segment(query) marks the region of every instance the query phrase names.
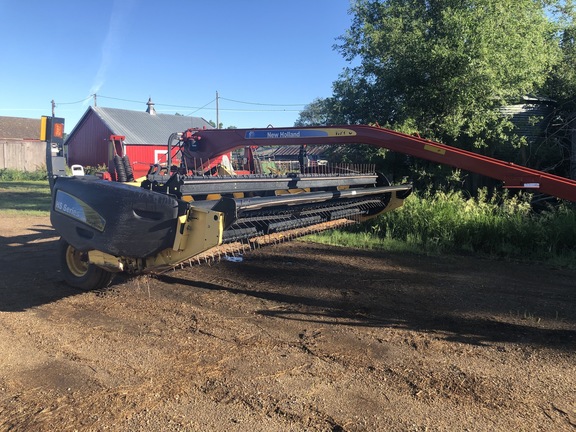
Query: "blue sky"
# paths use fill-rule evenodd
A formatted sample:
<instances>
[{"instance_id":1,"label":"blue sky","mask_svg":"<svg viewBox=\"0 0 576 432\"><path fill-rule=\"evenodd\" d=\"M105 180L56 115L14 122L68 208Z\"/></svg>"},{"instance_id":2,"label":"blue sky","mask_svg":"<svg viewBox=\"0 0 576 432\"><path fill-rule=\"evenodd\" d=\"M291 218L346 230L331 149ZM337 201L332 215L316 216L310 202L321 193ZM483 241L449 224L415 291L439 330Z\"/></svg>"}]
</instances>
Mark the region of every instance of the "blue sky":
<instances>
[{"instance_id":1,"label":"blue sky","mask_svg":"<svg viewBox=\"0 0 576 432\"><path fill-rule=\"evenodd\" d=\"M56 102L55 116L66 118L66 129L69 133L94 99L89 96L96 93L99 106L145 111L145 103L151 96L159 113L194 115L216 121L216 92L219 92L219 120L226 126L249 127L292 126L303 106L320 97L332 95L332 84L348 64L332 47L350 26L349 0L166 0L162 1L140 0L0 0L0 21L3 35L2 52L0 59L0 116L37 118L51 114L51 99Z\"/></svg>"}]
</instances>

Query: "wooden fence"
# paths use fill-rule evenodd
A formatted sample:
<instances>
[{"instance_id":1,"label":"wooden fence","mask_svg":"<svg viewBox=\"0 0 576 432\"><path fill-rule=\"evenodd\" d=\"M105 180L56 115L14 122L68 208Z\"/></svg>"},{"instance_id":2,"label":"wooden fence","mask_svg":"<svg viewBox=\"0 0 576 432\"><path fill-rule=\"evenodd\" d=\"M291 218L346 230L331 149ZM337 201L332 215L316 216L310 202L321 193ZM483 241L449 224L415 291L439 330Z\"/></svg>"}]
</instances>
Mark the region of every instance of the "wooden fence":
<instances>
[{"instance_id":1,"label":"wooden fence","mask_svg":"<svg viewBox=\"0 0 576 432\"><path fill-rule=\"evenodd\" d=\"M20 140L2 139L0 142L0 169L13 169L23 171L28 171L32 172L38 169L45 167L46 163L46 157L45 142L37 140Z\"/></svg>"}]
</instances>

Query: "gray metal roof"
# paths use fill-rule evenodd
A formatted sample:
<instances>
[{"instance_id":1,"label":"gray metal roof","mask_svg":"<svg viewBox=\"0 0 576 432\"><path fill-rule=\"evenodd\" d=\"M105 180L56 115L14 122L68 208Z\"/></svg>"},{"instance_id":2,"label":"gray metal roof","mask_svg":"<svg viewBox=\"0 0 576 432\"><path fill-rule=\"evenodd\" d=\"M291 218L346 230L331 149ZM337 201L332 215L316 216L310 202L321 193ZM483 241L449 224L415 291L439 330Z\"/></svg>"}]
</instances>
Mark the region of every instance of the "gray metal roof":
<instances>
[{"instance_id":1,"label":"gray metal roof","mask_svg":"<svg viewBox=\"0 0 576 432\"><path fill-rule=\"evenodd\" d=\"M135 111L112 108L98 107L89 107L110 129L115 135L125 135L125 143L130 144L166 144L169 136L172 132L183 132L189 128L205 128L210 129L214 128L207 121L202 118L176 115L160 114L152 115L144 111Z\"/></svg>"},{"instance_id":2,"label":"gray metal roof","mask_svg":"<svg viewBox=\"0 0 576 432\"><path fill-rule=\"evenodd\" d=\"M500 112L505 115L510 117L511 121L515 127L514 133L524 137L529 141L534 141L543 136L547 127L551 120L553 112L553 107L552 103L546 100L530 100L525 98L523 103L508 105L500 108Z\"/></svg>"},{"instance_id":3,"label":"gray metal roof","mask_svg":"<svg viewBox=\"0 0 576 432\"><path fill-rule=\"evenodd\" d=\"M14 117L4 117L0 117L0 138L5 139L33 139L40 140L41 119L37 119Z\"/></svg>"}]
</instances>

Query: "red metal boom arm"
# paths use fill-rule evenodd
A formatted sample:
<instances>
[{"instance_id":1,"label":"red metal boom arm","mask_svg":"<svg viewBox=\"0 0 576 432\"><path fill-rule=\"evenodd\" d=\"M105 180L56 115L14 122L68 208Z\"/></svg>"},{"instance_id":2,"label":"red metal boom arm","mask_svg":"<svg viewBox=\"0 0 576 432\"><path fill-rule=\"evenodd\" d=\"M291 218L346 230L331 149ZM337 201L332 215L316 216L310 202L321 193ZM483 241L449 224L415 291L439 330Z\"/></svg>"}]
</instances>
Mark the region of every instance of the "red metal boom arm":
<instances>
[{"instance_id":1,"label":"red metal boom arm","mask_svg":"<svg viewBox=\"0 0 576 432\"><path fill-rule=\"evenodd\" d=\"M576 181L485 156L468 151L383 128L359 125L344 126L249 129L210 129L194 131L193 136L197 144L195 154L200 158L209 159L228 152L236 148L250 146L262 146L332 144L367 144L458 168L503 181L505 187L533 189L554 196L576 202Z\"/></svg>"}]
</instances>

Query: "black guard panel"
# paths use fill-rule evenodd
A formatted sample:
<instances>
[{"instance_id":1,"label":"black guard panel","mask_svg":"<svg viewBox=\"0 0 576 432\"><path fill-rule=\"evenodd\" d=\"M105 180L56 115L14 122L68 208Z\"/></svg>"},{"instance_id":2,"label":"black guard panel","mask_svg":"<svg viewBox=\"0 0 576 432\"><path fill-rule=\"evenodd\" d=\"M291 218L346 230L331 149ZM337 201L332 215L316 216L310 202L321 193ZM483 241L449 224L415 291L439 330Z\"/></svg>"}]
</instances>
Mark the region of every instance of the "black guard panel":
<instances>
[{"instance_id":1,"label":"black guard panel","mask_svg":"<svg viewBox=\"0 0 576 432\"><path fill-rule=\"evenodd\" d=\"M101 180L94 177L61 177L57 179L53 192L51 215L51 222L56 231L70 244L80 251L98 250L112 255L137 258L143 258L154 254L173 245L177 224L177 216L185 212L185 204L170 196L119 183Z\"/></svg>"}]
</instances>

